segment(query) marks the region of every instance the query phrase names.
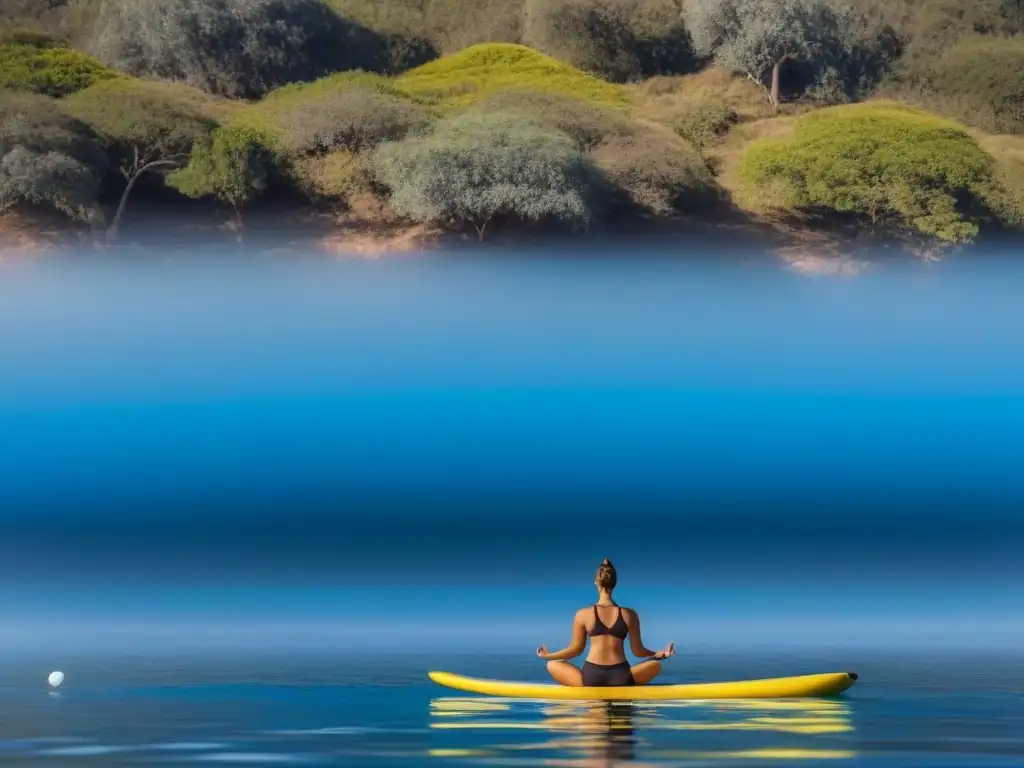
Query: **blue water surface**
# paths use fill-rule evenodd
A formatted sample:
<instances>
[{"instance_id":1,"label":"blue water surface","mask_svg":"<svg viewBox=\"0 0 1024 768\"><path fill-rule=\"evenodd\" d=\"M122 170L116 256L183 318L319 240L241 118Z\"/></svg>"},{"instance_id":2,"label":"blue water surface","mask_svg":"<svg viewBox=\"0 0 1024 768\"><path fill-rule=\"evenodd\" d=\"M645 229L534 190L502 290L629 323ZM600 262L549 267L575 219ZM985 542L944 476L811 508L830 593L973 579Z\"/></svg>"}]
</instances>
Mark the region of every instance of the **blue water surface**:
<instances>
[{"instance_id":1,"label":"blue water surface","mask_svg":"<svg viewBox=\"0 0 1024 768\"><path fill-rule=\"evenodd\" d=\"M439 688L425 679L425 671L443 663L470 674L525 680L542 680L543 668L535 660L490 654L426 655L413 652L353 659L331 654L260 654L159 657L77 657L60 693L46 693L37 672L40 659L23 660L18 670L5 663L0 698L0 763L74 766L263 764L393 766L447 765L686 766L1018 766L1024 763L1024 659L1018 655L851 654L842 660L859 668L862 678L849 692L836 699L642 703L614 706L476 697ZM838 661L835 654L684 654L670 663L664 681L706 680L831 670Z\"/></svg>"},{"instance_id":2,"label":"blue water surface","mask_svg":"<svg viewBox=\"0 0 1024 768\"><path fill-rule=\"evenodd\" d=\"M1023 766L1024 504L1024 269L969 254L938 264L885 264L848 280L793 274L761 254L688 259L626 250L616 254L447 254L366 262L295 258L234 261L196 252L191 258L101 260L87 254L0 267L0 760L15 765L279 764L294 765L774 765ZM593 600L593 568L607 555L620 569L619 600L640 610L647 645L679 647L665 681L718 680L854 669L862 679L837 701L644 704L630 709L478 699L439 689L425 679L429 668L525 681L544 678L532 650L568 643L571 612ZM44 682L54 668L69 676L57 693Z\"/></svg>"}]
</instances>

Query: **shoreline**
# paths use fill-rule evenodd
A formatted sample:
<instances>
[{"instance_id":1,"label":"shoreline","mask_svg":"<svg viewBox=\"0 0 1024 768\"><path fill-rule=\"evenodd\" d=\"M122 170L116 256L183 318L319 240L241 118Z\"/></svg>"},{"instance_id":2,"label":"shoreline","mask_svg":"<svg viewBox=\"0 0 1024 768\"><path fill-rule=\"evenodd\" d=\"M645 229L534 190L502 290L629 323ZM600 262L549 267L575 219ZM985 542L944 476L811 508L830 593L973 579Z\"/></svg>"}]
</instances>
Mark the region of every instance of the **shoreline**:
<instances>
[{"instance_id":1,"label":"shoreline","mask_svg":"<svg viewBox=\"0 0 1024 768\"><path fill-rule=\"evenodd\" d=\"M403 221L385 215L367 216L365 212L320 210L310 206L268 205L251 212L245 238L240 243L229 216L214 206L169 206L143 203L131 211L117 244L105 244L102 234L71 225L57 213L17 210L0 213L0 263L44 258L77 250L99 253L115 253L133 250L144 255L193 247L197 242L206 247L272 254L317 254L332 258L378 259L434 252L472 249L498 253L510 248L549 249L592 247L598 251L615 248L667 246L684 258L712 249L759 252L800 273L842 276L858 275L883 258L916 261L938 260L957 249L920 238L892 232L877 233L849 223L806 223L751 217L741 212L640 221L574 233L539 229L498 229L482 244L472 233L454 231L435 225Z\"/></svg>"}]
</instances>

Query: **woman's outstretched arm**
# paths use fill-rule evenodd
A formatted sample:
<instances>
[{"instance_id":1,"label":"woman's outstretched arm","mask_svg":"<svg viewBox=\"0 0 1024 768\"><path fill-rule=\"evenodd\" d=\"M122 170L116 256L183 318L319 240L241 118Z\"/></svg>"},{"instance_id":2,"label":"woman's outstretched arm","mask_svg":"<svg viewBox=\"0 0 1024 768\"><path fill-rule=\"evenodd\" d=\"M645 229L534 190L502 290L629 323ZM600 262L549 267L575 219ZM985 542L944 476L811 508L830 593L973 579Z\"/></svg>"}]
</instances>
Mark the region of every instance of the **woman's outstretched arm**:
<instances>
[{"instance_id":1,"label":"woman's outstretched arm","mask_svg":"<svg viewBox=\"0 0 1024 768\"><path fill-rule=\"evenodd\" d=\"M586 630L585 625L579 613L574 618L572 631L573 635L570 645L564 649L553 653L548 652L546 646L542 644L538 649L537 654L539 658L550 661L571 659L580 655L586 647Z\"/></svg>"},{"instance_id":2,"label":"woman's outstretched arm","mask_svg":"<svg viewBox=\"0 0 1024 768\"><path fill-rule=\"evenodd\" d=\"M669 643L664 650L656 651L652 651L644 646L642 639L639 616L637 612L633 610L629 610L629 616L627 624L629 631L631 649L634 655L639 658L666 658L675 654L674 643Z\"/></svg>"}]
</instances>

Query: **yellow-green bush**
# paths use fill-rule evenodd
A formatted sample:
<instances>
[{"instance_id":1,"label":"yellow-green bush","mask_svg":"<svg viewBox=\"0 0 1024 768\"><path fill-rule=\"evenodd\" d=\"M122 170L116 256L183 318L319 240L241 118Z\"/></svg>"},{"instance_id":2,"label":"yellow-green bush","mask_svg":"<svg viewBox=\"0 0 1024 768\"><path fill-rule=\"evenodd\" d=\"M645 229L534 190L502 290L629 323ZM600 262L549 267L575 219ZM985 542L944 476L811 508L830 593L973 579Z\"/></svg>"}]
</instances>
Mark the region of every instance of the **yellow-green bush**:
<instances>
[{"instance_id":1,"label":"yellow-green bush","mask_svg":"<svg viewBox=\"0 0 1024 768\"><path fill-rule=\"evenodd\" d=\"M169 108L210 122L219 122L238 112L243 107L240 103L212 96L196 88L179 83L146 80L124 76L114 79L106 80L70 95L62 100L65 110L85 119L88 114L97 113L119 102L137 105L141 111L147 105L155 105L159 108Z\"/></svg>"},{"instance_id":2,"label":"yellow-green bush","mask_svg":"<svg viewBox=\"0 0 1024 768\"><path fill-rule=\"evenodd\" d=\"M470 47L457 54L445 57L410 71L398 78L397 83L403 91L444 108L466 106L495 91L513 88L568 95L596 105L612 108L623 108L629 105L628 91L521 45L505 44L484 44Z\"/></svg>"},{"instance_id":3,"label":"yellow-green bush","mask_svg":"<svg viewBox=\"0 0 1024 768\"><path fill-rule=\"evenodd\" d=\"M18 91L25 91L59 97L81 90L104 80L119 77L119 73L107 67L97 60L80 52L61 47L45 46L21 42L0 45L0 88Z\"/></svg>"},{"instance_id":4,"label":"yellow-green bush","mask_svg":"<svg viewBox=\"0 0 1024 768\"><path fill-rule=\"evenodd\" d=\"M787 203L797 210L821 210L860 215L879 223L901 223L928 235L952 242L969 241L977 234L981 223L999 213L1001 193L994 160L961 126L925 112L892 103L871 103L820 110L798 118L791 137L781 140L763 139L749 146L741 161L741 175L745 182L761 188L779 185L786 191Z\"/></svg>"}]
</instances>

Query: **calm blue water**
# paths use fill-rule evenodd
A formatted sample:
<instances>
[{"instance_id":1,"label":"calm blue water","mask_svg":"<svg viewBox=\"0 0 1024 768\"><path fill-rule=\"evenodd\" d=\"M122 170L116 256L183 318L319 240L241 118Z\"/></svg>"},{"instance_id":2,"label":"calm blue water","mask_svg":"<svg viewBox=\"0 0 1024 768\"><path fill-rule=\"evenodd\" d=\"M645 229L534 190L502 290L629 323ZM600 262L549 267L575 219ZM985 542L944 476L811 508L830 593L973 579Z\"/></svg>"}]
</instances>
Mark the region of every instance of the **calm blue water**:
<instances>
[{"instance_id":1,"label":"calm blue water","mask_svg":"<svg viewBox=\"0 0 1024 768\"><path fill-rule=\"evenodd\" d=\"M76 766L186 763L578 765L1023 765L1024 525L1024 265L971 258L922 265L885 264L855 279L809 278L750 253L676 262L638 251L613 258L466 255L378 261L168 259L103 261L90 257L0 267L0 761ZM429 667L525 681L543 676L532 650L567 644L571 611L593 600L591 574L605 555L620 568L619 600L641 611L647 645L678 644L667 681L730 679L853 669L862 680L840 701L647 706L610 714L584 707L455 698L425 681ZM69 676L59 695L47 695L45 676L58 667Z\"/></svg>"},{"instance_id":2,"label":"calm blue water","mask_svg":"<svg viewBox=\"0 0 1024 768\"><path fill-rule=\"evenodd\" d=\"M243 764L406 766L434 765L661 766L1018 766L1024 764L1024 658L1020 655L881 655L679 654L665 680L699 680L813 671L854 663L863 677L843 698L832 700L673 702L614 707L483 698L448 692L425 681L425 671L441 664L475 674L531 680L542 671L534 660L464 653L422 655L414 652L352 659L342 655L222 655L106 658L97 656L67 659L74 670L59 695L47 694L40 683L41 660L23 660L16 670L5 662L0 693L0 762L57 766Z\"/></svg>"}]
</instances>

